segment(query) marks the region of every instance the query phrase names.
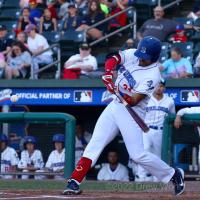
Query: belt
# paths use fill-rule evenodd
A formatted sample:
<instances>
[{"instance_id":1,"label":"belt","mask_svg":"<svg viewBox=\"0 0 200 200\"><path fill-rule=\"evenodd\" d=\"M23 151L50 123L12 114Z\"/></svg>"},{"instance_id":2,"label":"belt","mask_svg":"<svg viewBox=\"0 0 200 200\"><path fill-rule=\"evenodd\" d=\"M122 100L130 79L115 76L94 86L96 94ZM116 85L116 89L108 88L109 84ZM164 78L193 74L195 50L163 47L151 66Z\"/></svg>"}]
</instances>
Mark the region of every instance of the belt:
<instances>
[{"instance_id":1,"label":"belt","mask_svg":"<svg viewBox=\"0 0 200 200\"><path fill-rule=\"evenodd\" d=\"M156 130L163 130L163 127L153 126L149 126L149 128Z\"/></svg>"}]
</instances>

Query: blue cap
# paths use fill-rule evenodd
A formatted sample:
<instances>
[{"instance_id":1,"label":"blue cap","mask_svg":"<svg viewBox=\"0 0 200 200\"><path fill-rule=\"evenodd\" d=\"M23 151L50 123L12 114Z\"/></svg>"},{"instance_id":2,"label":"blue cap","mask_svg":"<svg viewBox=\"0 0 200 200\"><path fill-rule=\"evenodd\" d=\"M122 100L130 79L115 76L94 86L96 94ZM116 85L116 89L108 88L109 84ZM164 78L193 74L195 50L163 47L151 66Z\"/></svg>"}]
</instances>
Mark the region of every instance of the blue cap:
<instances>
[{"instance_id":1,"label":"blue cap","mask_svg":"<svg viewBox=\"0 0 200 200\"><path fill-rule=\"evenodd\" d=\"M151 36L146 36L148 37L144 37L139 43L137 49L134 54L137 57L141 59L147 60L151 60L152 62L156 62L159 58L161 50L161 44L160 40L156 38Z\"/></svg>"},{"instance_id":2,"label":"blue cap","mask_svg":"<svg viewBox=\"0 0 200 200\"><path fill-rule=\"evenodd\" d=\"M24 144L31 143L36 144L36 140L34 136L26 136L24 139Z\"/></svg>"},{"instance_id":3,"label":"blue cap","mask_svg":"<svg viewBox=\"0 0 200 200\"><path fill-rule=\"evenodd\" d=\"M176 27L176 31L183 31L184 29L184 25L182 24L178 24Z\"/></svg>"},{"instance_id":4,"label":"blue cap","mask_svg":"<svg viewBox=\"0 0 200 200\"><path fill-rule=\"evenodd\" d=\"M52 140L54 141L52 142L63 142L64 143L65 142L65 138L64 134L56 134L54 135Z\"/></svg>"},{"instance_id":5,"label":"blue cap","mask_svg":"<svg viewBox=\"0 0 200 200\"><path fill-rule=\"evenodd\" d=\"M3 142L8 142L8 138L5 134L1 134L0 137L0 141Z\"/></svg>"}]
</instances>

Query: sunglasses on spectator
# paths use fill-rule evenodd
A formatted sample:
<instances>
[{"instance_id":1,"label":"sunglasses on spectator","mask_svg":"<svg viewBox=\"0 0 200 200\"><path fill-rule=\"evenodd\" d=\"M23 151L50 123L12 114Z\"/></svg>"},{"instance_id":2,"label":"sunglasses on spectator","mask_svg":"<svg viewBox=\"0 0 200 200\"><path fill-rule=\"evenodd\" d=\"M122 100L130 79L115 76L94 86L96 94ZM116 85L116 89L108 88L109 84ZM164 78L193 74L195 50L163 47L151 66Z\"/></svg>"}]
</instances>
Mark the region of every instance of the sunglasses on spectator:
<instances>
[{"instance_id":1,"label":"sunglasses on spectator","mask_svg":"<svg viewBox=\"0 0 200 200\"><path fill-rule=\"evenodd\" d=\"M89 50L89 48L82 48L80 49L85 51Z\"/></svg>"}]
</instances>

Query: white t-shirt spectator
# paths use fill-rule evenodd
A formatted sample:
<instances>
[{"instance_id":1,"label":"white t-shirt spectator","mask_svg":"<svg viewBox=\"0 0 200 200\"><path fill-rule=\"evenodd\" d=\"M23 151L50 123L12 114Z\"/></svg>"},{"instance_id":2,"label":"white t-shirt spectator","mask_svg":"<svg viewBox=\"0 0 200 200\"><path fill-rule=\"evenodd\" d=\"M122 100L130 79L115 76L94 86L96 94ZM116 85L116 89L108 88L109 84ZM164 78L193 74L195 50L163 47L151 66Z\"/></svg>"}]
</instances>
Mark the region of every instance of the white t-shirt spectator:
<instances>
[{"instance_id":1,"label":"white t-shirt spectator","mask_svg":"<svg viewBox=\"0 0 200 200\"><path fill-rule=\"evenodd\" d=\"M43 47L43 49L45 49L49 48L49 45L45 37L39 34L36 34L35 38L28 37L27 43L28 45L29 50L32 52L33 52L38 50L38 48ZM46 56L44 55L49 56L53 55L52 54L52 51L50 50L48 51L47 51L40 55Z\"/></svg>"},{"instance_id":2,"label":"white t-shirt spectator","mask_svg":"<svg viewBox=\"0 0 200 200\"><path fill-rule=\"evenodd\" d=\"M1 153L1 172L10 172L12 167L13 166L19 165L18 164L19 160L18 156L16 152L13 148L9 147L5 147L7 148ZM13 177L13 175L2 175L1 178L6 179L12 179Z\"/></svg>"},{"instance_id":3,"label":"white t-shirt spectator","mask_svg":"<svg viewBox=\"0 0 200 200\"><path fill-rule=\"evenodd\" d=\"M93 67L93 71L97 70L98 66L97 68L97 61L95 57L91 55L86 56L88 57L81 58L80 54L76 54L76 55L71 56L68 61L72 61L79 60L76 63L69 67L67 68L75 68L77 64L78 65L89 65ZM81 70L81 73L84 74L89 74L89 73L83 70Z\"/></svg>"},{"instance_id":4,"label":"white t-shirt spectator","mask_svg":"<svg viewBox=\"0 0 200 200\"><path fill-rule=\"evenodd\" d=\"M122 181L129 181L129 177L127 168L123 165L119 163L116 169L113 172L110 168L110 164L107 163L106 165L105 163L99 172L97 176L97 180L103 180L107 181L111 180Z\"/></svg>"}]
</instances>

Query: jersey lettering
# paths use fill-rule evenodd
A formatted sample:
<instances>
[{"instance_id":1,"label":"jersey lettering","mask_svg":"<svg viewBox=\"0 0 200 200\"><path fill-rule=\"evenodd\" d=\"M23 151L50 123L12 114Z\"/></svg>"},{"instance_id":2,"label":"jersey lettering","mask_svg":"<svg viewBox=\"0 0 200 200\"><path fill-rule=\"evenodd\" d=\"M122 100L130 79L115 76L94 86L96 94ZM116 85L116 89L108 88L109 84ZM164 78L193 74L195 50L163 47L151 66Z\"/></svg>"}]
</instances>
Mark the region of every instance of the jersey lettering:
<instances>
[{"instance_id":1,"label":"jersey lettering","mask_svg":"<svg viewBox=\"0 0 200 200\"><path fill-rule=\"evenodd\" d=\"M157 106L159 107L155 106L150 106L152 107L146 107L146 112L153 111L153 110L158 111L162 111L168 113L169 113L169 109L165 107Z\"/></svg>"},{"instance_id":2,"label":"jersey lettering","mask_svg":"<svg viewBox=\"0 0 200 200\"><path fill-rule=\"evenodd\" d=\"M133 77L129 71L125 69L125 68L122 64L119 69L120 73L123 73L123 75L127 81L131 89L133 89L136 83L135 79Z\"/></svg>"}]
</instances>

